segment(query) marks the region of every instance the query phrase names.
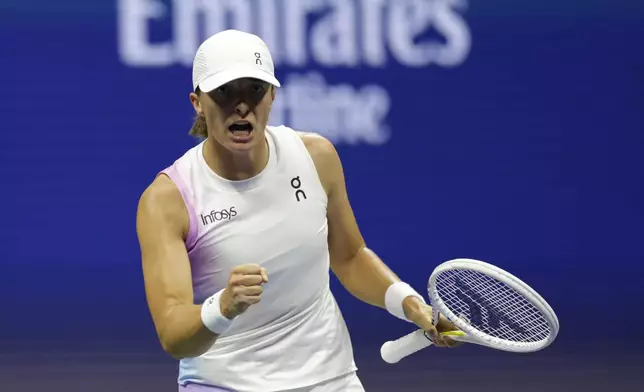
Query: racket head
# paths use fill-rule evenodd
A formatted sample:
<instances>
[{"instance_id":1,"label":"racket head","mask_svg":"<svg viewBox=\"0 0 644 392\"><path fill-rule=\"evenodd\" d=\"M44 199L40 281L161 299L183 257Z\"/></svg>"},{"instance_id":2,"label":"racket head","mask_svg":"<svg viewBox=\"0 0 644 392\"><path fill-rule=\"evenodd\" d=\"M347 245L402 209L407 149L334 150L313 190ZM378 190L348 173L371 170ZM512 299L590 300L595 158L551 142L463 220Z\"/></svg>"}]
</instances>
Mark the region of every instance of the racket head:
<instances>
[{"instance_id":1,"label":"racket head","mask_svg":"<svg viewBox=\"0 0 644 392\"><path fill-rule=\"evenodd\" d=\"M436 267L428 280L428 294L433 308L441 313L467 335L467 341L506 351L517 352L532 352L544 349L554 341L559 331L559 324L556 314L547 302L531 287L515 276L497 267L479 260L462 258L447 261Z\"/></svg>"}]
</instances>

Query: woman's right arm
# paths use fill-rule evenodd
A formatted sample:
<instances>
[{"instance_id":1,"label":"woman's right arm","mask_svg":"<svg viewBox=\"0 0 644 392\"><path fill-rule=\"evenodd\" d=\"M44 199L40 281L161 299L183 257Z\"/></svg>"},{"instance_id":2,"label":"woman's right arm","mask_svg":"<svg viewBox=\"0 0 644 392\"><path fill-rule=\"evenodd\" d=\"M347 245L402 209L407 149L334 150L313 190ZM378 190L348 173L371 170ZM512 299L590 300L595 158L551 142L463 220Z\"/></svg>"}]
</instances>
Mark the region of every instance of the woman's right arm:
<instances>
[{"instance_id":1,"label":"woman's right arm","mask_svg":"<svg viewBox=\"0 0 644 392\"><path fill-rule=\"evenodd\" d=\"M166 175L159 175L143 193L140 199L137 212L137 231L142 257L142 265L147 301L160 343L165 351L175 358L196 357L207 351L219 336L204 326L201 315L201 305L194 305L193 291L190 264L184 241L189 225L188 213L180 193L172 181Z\"/></svg>"}]
</instances>

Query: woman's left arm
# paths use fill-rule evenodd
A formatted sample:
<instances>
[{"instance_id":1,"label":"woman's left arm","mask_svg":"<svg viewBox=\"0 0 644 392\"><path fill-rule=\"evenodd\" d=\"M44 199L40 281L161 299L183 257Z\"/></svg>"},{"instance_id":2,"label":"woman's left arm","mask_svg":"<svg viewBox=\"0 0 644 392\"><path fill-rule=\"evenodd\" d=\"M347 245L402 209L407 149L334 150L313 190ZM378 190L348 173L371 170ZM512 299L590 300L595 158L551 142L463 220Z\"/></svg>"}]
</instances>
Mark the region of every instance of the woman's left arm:
<instances>
[{"instance_id":1,"label":"woman's left arm","mask_svg":"<svg viewBox=\"0 0 644 392\"><path fill-rule=\"evenodd\" d=\"M331 142L320 136L311 134L302 136L317 168L320 179L328 197L327 216L329 231L328 237L331 269L346 290L361 301L387 310L398 317L413 322L428 332L437 345L452 345L438 335L436 328L432 323L431 307L426 304L420 295L402 281L375 253L367 247L359 229L348 198L343 169L339 155ZM377 192L376 186L373 192Z\"/></svg>"}]
</instances>

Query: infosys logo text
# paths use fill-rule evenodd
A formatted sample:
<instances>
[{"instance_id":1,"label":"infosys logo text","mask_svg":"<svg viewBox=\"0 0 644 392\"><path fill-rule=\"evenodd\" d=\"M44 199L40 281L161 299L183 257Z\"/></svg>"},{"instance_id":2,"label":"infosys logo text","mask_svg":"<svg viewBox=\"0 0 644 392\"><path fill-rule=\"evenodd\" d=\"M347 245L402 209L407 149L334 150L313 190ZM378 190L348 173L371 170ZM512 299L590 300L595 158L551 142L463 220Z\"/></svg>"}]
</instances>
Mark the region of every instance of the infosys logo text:
<instances>
[{"instance_id":1,"label":"infosys logo text","mask_svg":"<svg viewBox=\"0 0 644 392\"><path fill-rule=\"evenodd\" d=\"M212 223L224 220L229 220L238 215L233 205L229 209L217 210L213 210L208 214L205 215L203 214L200 215L203 225L205 226Z\"/></svg>"}]
</instances>

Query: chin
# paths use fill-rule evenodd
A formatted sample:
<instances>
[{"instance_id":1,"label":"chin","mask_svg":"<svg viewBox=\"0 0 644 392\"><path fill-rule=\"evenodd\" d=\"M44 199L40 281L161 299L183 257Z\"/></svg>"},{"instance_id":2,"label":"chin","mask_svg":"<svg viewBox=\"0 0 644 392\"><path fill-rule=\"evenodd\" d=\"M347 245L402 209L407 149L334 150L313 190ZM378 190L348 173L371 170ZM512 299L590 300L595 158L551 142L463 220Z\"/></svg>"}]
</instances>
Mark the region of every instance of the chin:
<instances>
[{"instance_id":1,"label":"chin","mask_svg":"<svg viewBox=\"0 0 644 392\"><path fill-rule=\"evenodd\" d=\"M259 135L251 134L249 137L241 139L242 138L235 138L228 135L228 139L225 144L226 148L232 152L244 153L253 150L258 144Z\"/></svg>"}]
</instances>

